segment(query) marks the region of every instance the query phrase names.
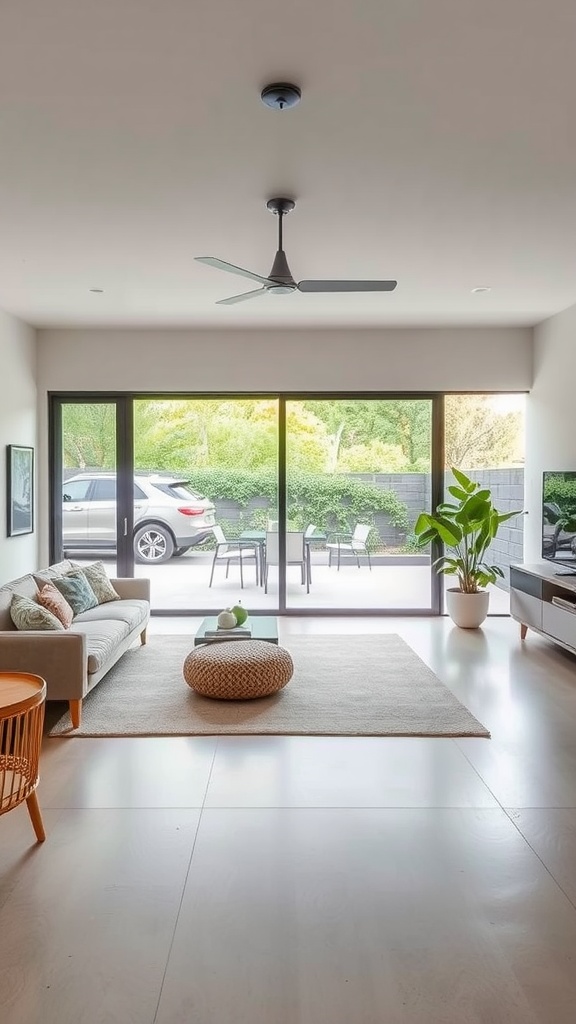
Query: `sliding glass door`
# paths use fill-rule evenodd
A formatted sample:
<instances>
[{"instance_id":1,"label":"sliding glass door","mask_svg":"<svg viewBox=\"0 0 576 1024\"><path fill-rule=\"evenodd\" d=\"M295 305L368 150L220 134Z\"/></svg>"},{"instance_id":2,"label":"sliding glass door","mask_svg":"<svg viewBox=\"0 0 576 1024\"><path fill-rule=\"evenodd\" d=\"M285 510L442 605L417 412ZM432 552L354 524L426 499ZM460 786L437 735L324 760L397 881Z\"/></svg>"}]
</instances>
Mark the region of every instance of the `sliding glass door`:
<instances>
[{"instance_id":1,"label":"sliding glass door","mask_svg":"<svg viewBox=\"0 0 576 1024\"><path fill-rule=\"evenodd\" d=\"M119 454L128 449L130 406L122 399L98 399L88 400L53 400L51 424L52 436L52 559L67 557L81 564L98 558L103 561L110 577L131 573L132 549L133 496L131 486L131 470L125 467L122 474L118 473Z\"/></svg>"},{"instance_id":2,"label":"sliding glass door","mask_svg":"<svg viewBox=\"0 0 576 1024\"><path fill-rule=\"evenodd\" d=\"M288 609L387 610L419 611L433 607L432 583L429 554L416 551L411 531L419 512L431 509L432 451L432 402L431 398L349 398L289 400L286 405L287 496L286 510L288 537L303 536L304 573L300 572L296 550L292 551L293 564L287 566L286 603Z\"/></svg>"},{"instance_id":3,"label":"sliding glass door","mask_svg":"<svg viewBox=\"0 0 576 1024\"><path fill-rule=\"evenodd\" d=\"M450 394L445 396L445 488L455 483L451 471L452 466L462 471L477 483L491 491L495 506L503 513L524 507L524 480L525 394L471 394ZM511 520L500 529L496 540L488 551L488 562L498 564L506 572L509 566L523 560L523 516ZM490 614L509 614L508 582L506 577L501 583L490 587ZM454 577L444 576L442 580L445 588L455 586ZM445 500L453 500L446 489Z\"/></svg>"},{"instance_id":4,"label":"sliding glass door","mask_svg":"<svg viewBox=\"0 0 576 1024\"><path fill-rule=\"evenodd\" d=\"M240 601L252 611L278 608L278 585L271 573L265 581L265 540L270 521L277 518L278 444L278 400L266 398L198 397L135 398L134 403L134 480L148 495L148 507L135 515L135 575L151 578L153 607L157 612L217 612ZM145 535L156 539L158 546L147 551L138 549L138 538Z\"/></svg>"},{"instance_id":5,"label":"sliding glass door","mask_svg":"<svg viewBox=\"0 0 576 1024\"><path fill-rule=\"evenodd\" d=\"M253 613L330 614L439 611L440 586L430 567L430 554L416 552L411 530L418 513L439 500L441 399L430 397L316 396L60 396L53 398L53 552L71 554L76 560L102 558L111 573L150 577L154 612L209 614L240 602Z\"/></svg>"}]
</instances>

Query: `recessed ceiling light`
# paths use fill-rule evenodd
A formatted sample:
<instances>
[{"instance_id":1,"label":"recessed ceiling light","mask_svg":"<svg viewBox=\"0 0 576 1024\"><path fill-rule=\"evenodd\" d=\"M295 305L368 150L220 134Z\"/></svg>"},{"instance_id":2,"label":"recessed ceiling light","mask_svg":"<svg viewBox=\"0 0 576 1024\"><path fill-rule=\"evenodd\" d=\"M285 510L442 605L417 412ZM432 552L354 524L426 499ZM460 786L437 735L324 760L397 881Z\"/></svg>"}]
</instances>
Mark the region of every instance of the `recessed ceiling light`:
<instances>
[{"instance_id":1,"label":"recessed ceiling light","mask_svg":"<svg viewBox=\"0 0 576 1024\"><path fill-rule=\"evenodd\" d=\"M98 294L102 294L104 293L104 289L100 288L91 288L88 290L92 293Z\"/></svg>"},{"instance_id":2,"label":"recessed ceiling light","mask_svg":"<svg viewBox=\"0 0 576 1024\"><path fill-rule=\"evenodd\" d=\"M473 294L486 293L491 291L491 287L489 286L478 286L471 289L471 293Z\"/></svg>"}]
</instances>

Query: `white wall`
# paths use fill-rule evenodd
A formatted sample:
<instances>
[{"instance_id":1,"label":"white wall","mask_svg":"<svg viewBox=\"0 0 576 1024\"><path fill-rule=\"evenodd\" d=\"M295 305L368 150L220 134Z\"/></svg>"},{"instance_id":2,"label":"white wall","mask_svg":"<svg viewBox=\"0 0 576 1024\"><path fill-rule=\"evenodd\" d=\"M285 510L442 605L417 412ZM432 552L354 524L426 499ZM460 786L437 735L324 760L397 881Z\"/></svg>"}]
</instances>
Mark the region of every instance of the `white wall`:
<instances>
[{"instance_id":1,"label":"white wall","mask_svg":"<svg viewBox=\"0 0 576 1024\"><path fill-rule=\"evenodd\" d=\"M448 329L200 331L184 330L43 330L39 332L39 389L44 392L49 390L232 391L319 391L528 390L532 377L531 355L532 333L531 328L452 328Z\"/></svg>"},{"instance_id":2,"label":"white wall","mask_svg":"<svg viewBox=\"0 0 576 1024\"><path fill-rule=\"evenodd\" d=\"M576 471L576 431L574 425L574 408L576 404L576 305L545 321L534 329L534 378L533 389L527 401L526 464L525 485L526 497L525 562L541 561L541 523L542 471L547 470Z\"/></svg>"},{"instance_id":3,"label":"white wall","mask_svg":"<svg viewBox=\"0 0 576 1024\"><path fill-rule=\"evenodd\" d=\"M6 505L6 444L19 444L34 447L36 454L36 478L38 474L37 392L36 383L36 333L33 328L0 310L0 364L2 368L0 379L0 470L1 491L3 499L0 503L0 584L38 568L38 501L36 501L35 516L35 533L7 538Z\"/></svg>"}]
</instances>

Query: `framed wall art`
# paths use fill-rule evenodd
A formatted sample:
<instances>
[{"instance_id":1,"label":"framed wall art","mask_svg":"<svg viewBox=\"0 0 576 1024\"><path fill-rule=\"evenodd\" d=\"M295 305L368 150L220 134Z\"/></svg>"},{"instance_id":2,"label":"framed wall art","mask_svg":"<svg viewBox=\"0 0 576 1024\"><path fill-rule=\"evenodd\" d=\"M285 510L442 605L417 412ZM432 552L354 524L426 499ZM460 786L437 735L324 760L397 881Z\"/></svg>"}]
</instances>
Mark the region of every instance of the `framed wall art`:
<instances>
[{"instance_id":1,"label":"framed wall art","mask_svg":"<svg viewBox=\"0 0 576 1024\"><path fill-rule=\"evenodd\" d=\"M7 445L7 535L12 536L33 533L34 529L34 448L18 445Z\"/></svg>"}]
</instances>

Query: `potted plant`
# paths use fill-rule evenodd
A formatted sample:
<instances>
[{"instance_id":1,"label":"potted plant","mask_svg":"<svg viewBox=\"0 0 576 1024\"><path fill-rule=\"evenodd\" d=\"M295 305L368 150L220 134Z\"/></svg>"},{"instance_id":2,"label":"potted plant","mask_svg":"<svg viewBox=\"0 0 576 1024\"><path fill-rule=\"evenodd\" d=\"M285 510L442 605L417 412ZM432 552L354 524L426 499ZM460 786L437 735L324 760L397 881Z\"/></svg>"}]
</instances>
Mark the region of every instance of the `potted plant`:
<instances>
[{"instance_id":1,"label":"potted plant","mask_svg":"<svg viewBox=\"0 0 576 1024\"><path fill-rule=\"evenodd\" d=\"M464 473L453 467L451 471L456 483L448 487L449 493L456 499L455 503L440 503L433 514L421 513L414 527L418 547L423 548L434 542L443 543L445 551L433 564L438 573L457 577L458 586L447 590L446 594L447 610L456 625L466 628L477 628L484 620L488 612L489 594L485 588L504 576L502 569L485 561L487 550L497 534L501 524L519 514L521 510L501 513L493 506L490 490L470 480ZM445 554L449 548L454 554Z\"/></svg>"}]
</instances>

